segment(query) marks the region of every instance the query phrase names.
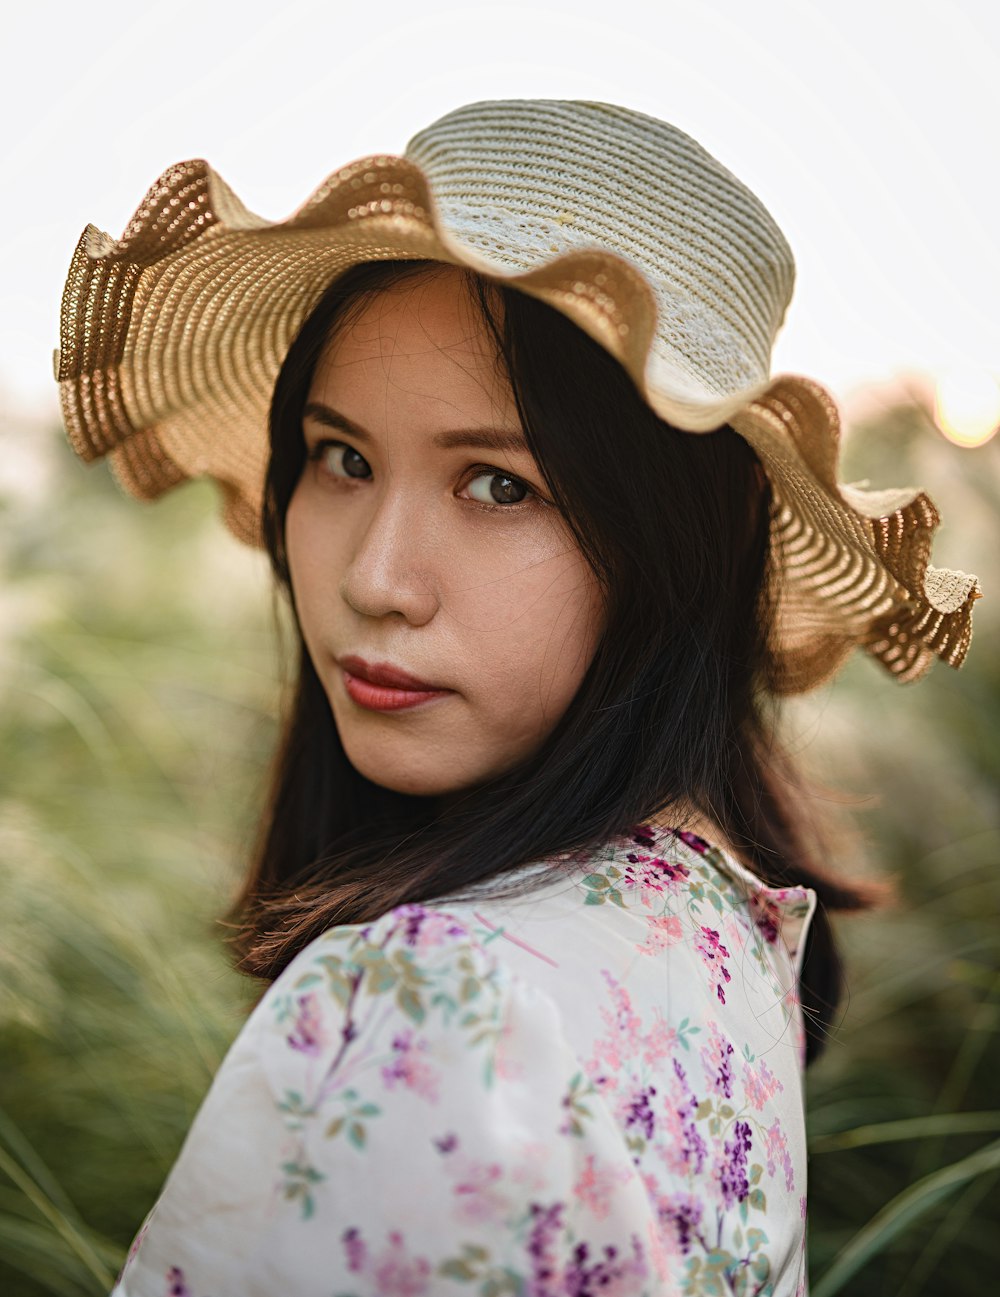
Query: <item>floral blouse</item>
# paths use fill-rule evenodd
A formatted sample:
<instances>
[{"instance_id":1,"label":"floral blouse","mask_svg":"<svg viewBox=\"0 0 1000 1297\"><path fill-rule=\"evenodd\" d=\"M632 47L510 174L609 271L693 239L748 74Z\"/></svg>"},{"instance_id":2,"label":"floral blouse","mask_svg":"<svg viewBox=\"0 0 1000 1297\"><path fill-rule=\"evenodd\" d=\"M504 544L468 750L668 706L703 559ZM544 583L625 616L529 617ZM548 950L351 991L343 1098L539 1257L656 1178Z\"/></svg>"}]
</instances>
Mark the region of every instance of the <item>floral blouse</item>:
<instances>
[{"instance_id":1,"label":"floral blouse","mask_svg":"<svg viewBox=\"0 0 1000 1297\"><path fill-rule=\"evenodd\" d=\"M805 1294L806 1160L802 1082L804 1031L797 990L802 944L817 901L811 888L769 888L734 859L689 832L641 826L598 851L534 862L519 872L548 871L552 879L522 898L403 904L369 923L334 927L303 949L262 997L225 1057L158 1199L135 1240L111 1297L652 1297L663 1294L798 1297Z\"/></svg>"}]
</instances>

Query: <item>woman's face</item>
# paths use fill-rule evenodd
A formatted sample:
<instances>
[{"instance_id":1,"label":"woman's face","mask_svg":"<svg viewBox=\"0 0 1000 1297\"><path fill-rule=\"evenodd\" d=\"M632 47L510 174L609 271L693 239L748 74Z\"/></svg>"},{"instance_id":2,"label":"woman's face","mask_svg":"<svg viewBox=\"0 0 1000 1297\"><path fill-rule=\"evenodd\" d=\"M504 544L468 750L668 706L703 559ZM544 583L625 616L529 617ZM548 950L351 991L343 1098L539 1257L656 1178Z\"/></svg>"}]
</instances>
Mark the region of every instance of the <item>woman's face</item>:
<instances>
[{"instance_id":1,"label":"woman's face","mask_svg":"<svg viewBox=\"0 0 1000 1297\"><path fill-rule=\"evenodd\" d=\"M444 267L372 296L358 318L329 342L314 372L302 422L308 457L286 514L286 549L302 635L327 696L347 756L359 773L382 786L413 795L440 796L470 789L502 773L535 751L565 711L586 672L603 628L602 602L595 577L551 499L526 445L506 375L500 374L484 326L453 267ZM408 673L431 690L387 688L356 677L381 666Z\"/></svg>"}]
</instances>

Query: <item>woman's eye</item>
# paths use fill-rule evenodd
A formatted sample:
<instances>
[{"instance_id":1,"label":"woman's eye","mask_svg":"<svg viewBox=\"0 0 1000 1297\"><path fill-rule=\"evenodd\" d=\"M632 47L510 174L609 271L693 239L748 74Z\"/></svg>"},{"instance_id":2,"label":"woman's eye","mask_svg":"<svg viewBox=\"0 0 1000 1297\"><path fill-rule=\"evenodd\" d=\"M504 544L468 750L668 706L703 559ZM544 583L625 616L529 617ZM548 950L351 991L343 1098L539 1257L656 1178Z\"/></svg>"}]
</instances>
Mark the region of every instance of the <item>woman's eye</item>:
<instances>
[{"instance_id":1,"label":"woman's eye","mask_svg":"<svg viewBox=\"0 0 1000 1297\"><path fill-rule=\"evenodd\" d=\"M480 472L469 482L469 487L473 494L473 498L488 504L519 504L532 492L527 485L518 479L494 470Z\"/></svg>"},{"instance_id":2,"label":"woman's eye","mask_svg":"<svg viewBox=\"0 0 1000 1297\"><path fill-rule=\"evenodd\" d=\"M330 440L324 440L316 444L309 453L310 460L319 462L324 472L336 477L366 478L371 475L371 470L363 456L353 448L345 444Z\"/></svg>"}]
</instances>

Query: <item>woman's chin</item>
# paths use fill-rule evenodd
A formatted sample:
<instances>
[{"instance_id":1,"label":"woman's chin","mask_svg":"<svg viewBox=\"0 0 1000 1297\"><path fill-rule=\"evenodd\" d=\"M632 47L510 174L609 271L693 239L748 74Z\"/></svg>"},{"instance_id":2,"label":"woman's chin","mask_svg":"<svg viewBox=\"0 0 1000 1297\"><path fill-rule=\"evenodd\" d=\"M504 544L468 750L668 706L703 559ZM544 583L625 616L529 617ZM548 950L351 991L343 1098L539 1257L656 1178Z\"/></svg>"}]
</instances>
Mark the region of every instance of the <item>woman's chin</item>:
<instances>
[{"instance_id":1,"label":"woman's chin","mask_svg":"<svg viewBox=\"0 0 1000 1297\"><path fill-rule=\"evenodd\" d=\"M448 799L477 785L481 780L464 775L453 769L429 769L427 763L421 763L420 767L404 763L397 765L387 758L385 753L353 753L345 742L345 751L352 765L361 775L372 783L388 790L409 796Z\"/></svg>"}]
</instances>

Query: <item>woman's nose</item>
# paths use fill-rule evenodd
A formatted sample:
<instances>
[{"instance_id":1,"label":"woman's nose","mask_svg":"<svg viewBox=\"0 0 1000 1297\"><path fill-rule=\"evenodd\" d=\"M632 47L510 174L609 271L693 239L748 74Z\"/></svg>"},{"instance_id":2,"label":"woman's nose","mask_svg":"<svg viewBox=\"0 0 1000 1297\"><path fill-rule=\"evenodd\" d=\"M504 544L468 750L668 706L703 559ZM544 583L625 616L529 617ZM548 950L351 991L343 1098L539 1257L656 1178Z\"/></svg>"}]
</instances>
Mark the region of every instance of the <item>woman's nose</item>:
<instances>
[{"instance_id":1,"label":"woman's nose","mask_svg":"<svg viewBox=\"0 0 1000 1297\"><path fill-rule=\"evenodd\" d=\"M431 619L438 606L436 585L429 568L429 557L434 547L428 544L432 522L428 512L405 490L388 487L373 507L357 534L351 556L340 583L340 596L357 612L370 617L382 617L394 612L402 614L408 622L419 625Z\"/></svg>"}]
</instances>

